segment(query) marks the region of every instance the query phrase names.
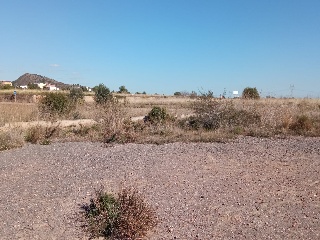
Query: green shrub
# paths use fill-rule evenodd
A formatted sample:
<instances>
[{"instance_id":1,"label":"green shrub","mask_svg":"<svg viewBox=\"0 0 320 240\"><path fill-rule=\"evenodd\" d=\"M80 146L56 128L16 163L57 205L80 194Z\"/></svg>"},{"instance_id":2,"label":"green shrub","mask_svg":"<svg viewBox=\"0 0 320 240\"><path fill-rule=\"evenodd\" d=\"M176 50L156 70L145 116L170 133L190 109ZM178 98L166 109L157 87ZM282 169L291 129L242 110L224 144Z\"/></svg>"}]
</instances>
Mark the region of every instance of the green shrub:
<instances>
[{"instance_id":1,"label":"green shrub","mask_svg":"<svg viewBox=\"0 0 320 240\"><path fill-rule=\"evenodd\" d=\"M40 100L39 105L39 110L42 116L46 118L46 117L53 118L51 117L61 116L70 112L72 108L72 105L68 96L62 93L57 93L49 92L51 93L46 93L44 97Z\"/></svg>"},{"instance_id":2,"label":"green shrub","mask_svg":"<svg viewBox=\"0 0 320 240\"><path fill-rule=\"evenodd\" d=\"M147 204L141 194L139 194L135 189L124 189L116 196L103 192L101 188L100 190L96 191L96 196L90 200L90 203L82 206L82 211L79 219L83 224L82 226L84 231L92 238L104 237L106 239L139 239L146 236L147 233L157 225L157 219L156 214L152 207Z\"/></svg>"},{"instance_id":3,"label":"green shrub","mask_svg":"<svg viewBox=\"0 0 320 240\"><path fill-rule=\"evenodd\" d=\"M156 106L152 108L152 109L145 118L145 121L149 122L153 124L160 124L165 122L173 118L168 114L166 109Z\"/></svg>"},{"instance_id":4,"label":"green shrub","mask_svg":"<svg viewBox=\"0 0 320 240\"><path fill-rule=\"evenodd\" d=\"M259 99L260 97L258 90L255 88L246 87L243 91L242 96L242 98L247 99Z\"/></svg>"},{"instance_id":5,"label":"green shrub","mask_svg":"<svg viewBox=\"0 0 320 240\"><path fill-rule=\"evenodd\" d=\"M95 93L94 99L97 104L104 104L112 99L112 95L109 89L103 84L99 84L99 85L93 88L93 89Z\"/></svg>"},{"instance_id":6,"label":"green shrub","mask_svg":"<svg viewBox=\"0 0 320 240\"><path fill-rule=\"evenodd\" d=\"M125 88L127 87L124 86L120 86L119 89L118 93L129 94L131 93Z\"/></svg>"}]
</instances>

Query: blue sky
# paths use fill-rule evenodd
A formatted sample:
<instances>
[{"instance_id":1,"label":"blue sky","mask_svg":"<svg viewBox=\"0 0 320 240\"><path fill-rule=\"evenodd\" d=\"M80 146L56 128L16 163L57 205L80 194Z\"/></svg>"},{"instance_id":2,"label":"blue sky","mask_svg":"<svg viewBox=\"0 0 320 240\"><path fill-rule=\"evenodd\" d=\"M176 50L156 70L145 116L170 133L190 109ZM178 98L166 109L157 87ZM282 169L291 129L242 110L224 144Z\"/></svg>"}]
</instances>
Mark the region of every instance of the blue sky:
<instances>
[{"instance_id":1,"label":"blue sky","mask_svg":"<svg viewBox=\"0 0 320 240\"><path fill-rule=\"evenodd\" d=\"M93 86L103 83L112 90L118 90L119 86L124 85L133 93L145 91L149 93L172 94L177 91L203 91L212 90L216 96L226 89L227 93L234 90L242 91L246 87L256 87L263 95L286 96L290 95L290 85L294 85L293 94L297 97L320 97L320 0L156 0L29 0L0 0L0 80L14 80L26 72L40 74L66 83Z\"/></svg>"}]
</instances>

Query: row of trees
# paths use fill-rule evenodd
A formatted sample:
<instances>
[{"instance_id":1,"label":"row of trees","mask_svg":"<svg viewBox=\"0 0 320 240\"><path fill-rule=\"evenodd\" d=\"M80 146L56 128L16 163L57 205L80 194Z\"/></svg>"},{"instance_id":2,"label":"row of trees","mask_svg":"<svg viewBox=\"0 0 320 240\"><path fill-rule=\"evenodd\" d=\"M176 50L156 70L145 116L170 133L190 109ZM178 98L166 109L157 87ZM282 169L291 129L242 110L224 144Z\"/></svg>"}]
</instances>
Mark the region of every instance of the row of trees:
<instances>
[{"instance_id":1,"label":"row of trees","mask_svg":"<svg viewBox=\"0 0 320 240\"><path fill-rule=\"evenodd\" d=\"M126 87L122 85L122 86L119 87L119 91L118 91L115 93L126 94L130 94L130 93ZM98 84L100 85L96 86L92 89L94 92L101 91L101 88L107 88L102 84ZM146 93L144 90L142 93L138 92L134 93L137 94L146 94ZM113 94L115 91L112 91Z\"/></svg>"},{"instance_id":2,"label":"row of trees","mask_svg":"<svg viewBox=\"0 0 320 240\"><path fill-rule=\"evenodd\" d=\"M95 93L95 101L100 104L102 104L108 101L112 96L110 90L103 84L99 84L99 85L93 88L93 89ZM242 98L247 99L259 99L260 97L258 90L255 88L248 87L243 90L242 94ZM174 95L177 96L182 96L197 97L197 93L193 91L191 93L183 92L175 92ZM118 93L129 93L125 87L121 86L119 89ZM213 92L209 91L211 95L212 98L213 96Z\"/></svg>"},{"instance_id":3,"label":"row of trees","mask_svg":"<svg viewBox=\"0 0 320 240\"><path fill-rule=\"evenodd\" d=\"M105 101L100 99L104 99L112 93L115 91L111 92L110 91L109 87L108 89L104 84L100 84L91 89L95 92L95 95L98 102ZM257 89L255 88L247 87L243 90L242 94L242 98L249 99L259 99L260 95ZM175 96L197 97L198 94L194 91L190 92L184 91L180 91L182 92L175 92L174 95ZM78 85L73 85L67 90L74 91L75 91L76 88L78 92L84 92L88 91L88 88L77 84ZM130 93L126 87L122 85L122 86L119 87L119 91L117 91L117 93L126 94L130 94ZM38 85L36 84L29 83L28 85L28 89L40 89ZM0 89L9 89L13 88L12 86L8 85L0 85ZM146 92L136 92L136 94L146 94Z\"/></svg>"},{"instance_id":4,"label":"row of trees","mask_svg":"<svg viewBox=\"0 0 320 240\"><path fill-rule=\"evenodd\" d=\"M242 98L247 99L259 99L260 97L260 95L257 89L255 88L247 87L243 90L242 94ZM175 91L174 96L180 96L193 97L197 97L197 93L195 91L189 92L184 91L180 92L176 92ZM212 96L213 98L213 94L211 91ZM225 93L223 96L224 97Z\"/></svg>"}]
</instances>

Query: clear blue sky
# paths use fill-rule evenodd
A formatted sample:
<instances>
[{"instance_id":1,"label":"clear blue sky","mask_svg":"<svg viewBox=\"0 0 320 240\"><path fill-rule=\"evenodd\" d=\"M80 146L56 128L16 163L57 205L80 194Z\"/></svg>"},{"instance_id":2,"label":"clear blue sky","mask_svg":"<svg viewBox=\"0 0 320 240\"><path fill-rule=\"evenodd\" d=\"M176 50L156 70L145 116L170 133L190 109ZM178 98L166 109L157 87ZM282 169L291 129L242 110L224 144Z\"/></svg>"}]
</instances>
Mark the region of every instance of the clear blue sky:
<instances>
[{"instance_id":1,"label":"clear blue sky","mask_svg":"<svg viewBox=\"0 0 320 240\"><path fill-rule=\"evenodd\" d=\"M103 83L112 90L118 90L119 86L124 85L133 93L145 91L149 93L172 94L177 91L185 91L212 90L216 96L226 89L227 93L234 90L242 91L246 87L256 87L263 95L272 94L278 96L290 96L290 85L294 85L293 95L301 97L307 96L320 97L320 0L91 0L0 0L0 80L14 80L26 72L40 74L66 83L93 86Z\"/></svg>"}]
</instances>

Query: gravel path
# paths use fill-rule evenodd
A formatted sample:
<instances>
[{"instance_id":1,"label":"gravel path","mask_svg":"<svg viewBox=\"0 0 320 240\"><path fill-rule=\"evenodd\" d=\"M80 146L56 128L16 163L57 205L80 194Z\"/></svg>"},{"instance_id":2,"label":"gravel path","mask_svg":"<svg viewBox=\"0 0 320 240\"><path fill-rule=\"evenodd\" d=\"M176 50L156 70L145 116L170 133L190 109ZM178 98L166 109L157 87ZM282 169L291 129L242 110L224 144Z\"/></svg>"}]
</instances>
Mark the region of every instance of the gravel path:
<instances>
[{"instance_id":1,"label":"gravel path","mask_svg":"<svg viewBox=\"0 0 320 240\"><path fill-rule=\"evenodd\" d=\"M48 146L30 145L17 149L0 152L0 211L1 215L0 230L0 239L86 239L80 235L71 216L78 211L81 203L88 201L93 190L103 184L108 190L117 192L122 184L136 186L145 196L148 202L157 208L157 212L161 221L155 234L150 235L150 239L320 239L320 138L261 139L248 137L244 137L228 143L177 143L161 145L139 145L135 144L117 145L107 148L98 143L56 143Z\"/></svg>"}]
</instances>

